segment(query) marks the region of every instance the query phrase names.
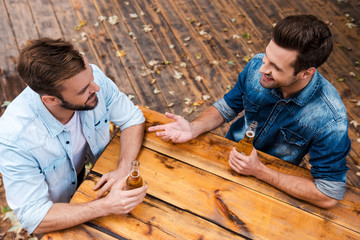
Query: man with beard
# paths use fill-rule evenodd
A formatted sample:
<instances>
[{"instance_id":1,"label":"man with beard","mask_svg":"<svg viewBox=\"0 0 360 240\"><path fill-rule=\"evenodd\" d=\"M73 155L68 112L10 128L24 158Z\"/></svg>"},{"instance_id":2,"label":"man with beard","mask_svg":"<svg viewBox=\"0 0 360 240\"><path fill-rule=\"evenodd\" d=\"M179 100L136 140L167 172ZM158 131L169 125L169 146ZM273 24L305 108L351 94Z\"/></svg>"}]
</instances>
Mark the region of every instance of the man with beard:
<instances>
[{"instance_id":1,"label":"man with beard","mask_svg":"<svg viewBox=\"0 0 360 240\"><path fill-rule=\"evenodd\" d=\"M133 104L97 66L89 64L71 44L60 39L41 38L33 41L20 52L17 69L20 76L28 86L8 107L0 120L0 170L2 174L8 203L17 216L21 225L31 233L42 233L67 228L108 214L126 214L143 201L148 186L126 191L121 188L130 170L131 161L136 159L142 143L144 128L144 117L140 109ZM69 204L70 200L84 176L84 163L86 157L97 159L110 141L109 124L110 120L122 130L120 143L121 147L118 168L102 176L93 190L100 189L96 200L81 204ZM106 197L100 198L106 190L111 190Z\"/></svg>"},{"instance_id":2,"label":"man with beard","mask_svg":"<svg viewBox=\"0 0 360 240\"><path fill-rule=\"evenodd\" d=\"M232 120L244 109L244 116L240 118L231 125L226 137L234 141L241 140L252 121L258 121L258 129L253 143L255 148L294 164L299 165L305 154L310 153L311 173L313 177L313 181L303 178L282 173L267 167L258 160L257 151L253 150L250 156L245 156L237 152L234 147L229 156L229 164L232 169L241 174L253 176L295 197L324 208L330 208L336 205L338 200L343 198L346 187L346 157L350 150L350 141L347 133L348 129L348 122L346 110L337 91L316 69L325 62L331 52L333 44L330 31L325 23L310 15L288 16L277 24L273 30L272 38L266 49L265 53L254 56L241 73L235 86L232 90L206 110L196 119L190 123L180 116L166 113L166 117L176 120L169 124L150 127L148 131L157 131L157 136L162 137L163 141L171 140L176 143L185 142Z\"/></svg>"}]
</instances>

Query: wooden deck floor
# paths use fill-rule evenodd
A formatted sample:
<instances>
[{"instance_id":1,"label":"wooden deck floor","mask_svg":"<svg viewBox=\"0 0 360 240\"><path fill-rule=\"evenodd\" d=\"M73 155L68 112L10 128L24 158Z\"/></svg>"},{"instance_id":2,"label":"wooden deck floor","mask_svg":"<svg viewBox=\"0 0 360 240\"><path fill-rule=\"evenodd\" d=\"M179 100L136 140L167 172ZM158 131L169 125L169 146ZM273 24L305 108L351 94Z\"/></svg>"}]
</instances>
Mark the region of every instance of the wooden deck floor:
<instances>
[{"instance_id":1,"label":"wooden deck floor","mask_svg":"<svg viewBox=\"0 0 360 240\"><path fill-rule=\"evenodd\" d=\"M62 38L72 41L91 63L97 64L126 94L134 96L133 102L161 112L168 111L183 115L190 120L194 118L217 99L221 98L236 81L238 74L254 54L262 52L270 39L272 25L287 15L304 13L315 15L329 24L336 43L331 57L319 70L338 90L347 108L350 122L349 133L352 143L352 150L348 158L348 183L360 187L360 127L355 123L360 123L360 3L356 0L316 0L289 1L277 0L144 0L113 1L79 0L0 0L0 17L3 21L0 25L0 105L15 98L25 86L18 78L15 71L16 61L19 51L29 40L44 36L55 38ZM229 124L214 132L222 135L226 134ZM109 24L109 16L117 16L116 24ZM100 21L98 16L106 16L106 21ZM0 114L5 110L2 106Z\"/></svg>"}]
</instances>

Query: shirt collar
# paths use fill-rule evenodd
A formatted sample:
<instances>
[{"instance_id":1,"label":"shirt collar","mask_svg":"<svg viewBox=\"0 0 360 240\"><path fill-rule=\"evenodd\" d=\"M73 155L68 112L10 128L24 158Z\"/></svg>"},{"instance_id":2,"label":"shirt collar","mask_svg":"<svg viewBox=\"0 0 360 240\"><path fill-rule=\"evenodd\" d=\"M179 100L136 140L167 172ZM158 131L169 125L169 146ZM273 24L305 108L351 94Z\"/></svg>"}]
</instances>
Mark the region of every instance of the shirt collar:
<instances>
[{"instance_id":1,"label":"shirt collar","mask_svg":"<svg viewBox=\"0 0 360 240\"><path fill-rule=\"evenodd\" d=\"M304 106L312 97L315 93L319 87L320 83L320 77L318 72L317 69L311 80L307 85L306 87L301 90L292 97L290 99L296 104L300 106Z\"/></svg>"},{"instance_id":2,"label":"shirt collar","mask_svg":"<svg viewBox=\"0 0 360 240\"><path fill-rule=\"evenodd\" d=\"M287 102L293 101L296 104L300 106L304 106L311 98L315 93L319 87L320 83L319 79L320 77L318 72L317 69L311 80L305 87L293 96L284 100ZM277 89L271 89L271 93L276 96L280 98L278 99L283 99L282 94L280 88L275 88Z\"/></svg>"},{"instance_id":3,"label":"shirt collar","mask_svg":"<svg viewBox=\"0 0 360 240\"><path fill-rule=\"evenodd\" d=\"M49 111L45 106L42 101L40 97L37 93L33 91L33 100L36 110L43 122L48 131L52 137L54 137L61 133L61 132L65 130L65 126L58 121Z\"/></svg>"}]
</instances>

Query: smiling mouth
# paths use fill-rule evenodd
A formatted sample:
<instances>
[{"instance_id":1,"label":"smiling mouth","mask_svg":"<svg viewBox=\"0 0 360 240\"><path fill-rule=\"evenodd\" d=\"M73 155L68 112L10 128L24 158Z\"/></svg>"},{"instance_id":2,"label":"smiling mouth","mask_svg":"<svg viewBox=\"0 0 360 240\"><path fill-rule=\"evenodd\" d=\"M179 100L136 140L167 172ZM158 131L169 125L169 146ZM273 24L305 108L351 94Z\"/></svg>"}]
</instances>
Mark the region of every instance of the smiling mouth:
<instances>
[{"instance_id":1,"label":"smiling mouth","mask_svg":"<svg viewBox=\"0 0 360 240\"><path fill-rule=\"evenodd\" d=\"M267 81L273 81L274 80L270 75L264 74L263 73L263 78Z\"/></svg>"},{"instance_id":2,"label":"smiling mouth","mask_svg":"<svg viewBox=\"0 0 360 240\"><path fill-rule=\"evenodd\" d=\"M85 103L85 105L90 101L94 100L96 98L96 94L94 92L87 100Z\"/></svg>"}]
</instances>

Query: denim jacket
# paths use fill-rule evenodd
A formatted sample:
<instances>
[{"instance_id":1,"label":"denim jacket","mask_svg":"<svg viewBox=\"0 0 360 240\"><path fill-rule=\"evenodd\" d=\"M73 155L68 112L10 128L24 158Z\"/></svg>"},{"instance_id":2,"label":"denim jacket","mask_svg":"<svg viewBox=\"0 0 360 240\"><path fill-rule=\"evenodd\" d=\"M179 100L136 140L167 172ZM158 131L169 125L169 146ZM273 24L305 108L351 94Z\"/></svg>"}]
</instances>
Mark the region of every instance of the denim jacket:
<instances>
[{"instance_id":1,"label":"denim jacket","mask_svg":"<svg viewBox=\"0 0 360 240\"><path fill-rule=\"evenodd\" d=\"M348 169L346 165L346 157L350 150L351 144L348 134L348 120L346 110L336 89L317 71L308 85L299 92L290 98L284 99L279 89L266 89L261 86L260 79L262 75L259 71L264 54L257 54L246 66L239 76L234 88L225 95L223 99L218 100L214 105L220 112L227 123L244 110L244 116L235 121L231 126L226 137L234 141L238 141L242 139L251 121L255 120L259 123L254 140L254 148L294 164L299 165L305 154L310 153L311 174L318 189L326 195L339 200L343 198L346 186L346 173Z\"/></svg>"},{"instance_id":2,"label":"denim jacket","mask_svg":"<svg viewBox=\"0 0 360 240\"><path fill-rule=\"evenodd\" d=\"M8 203L10 207L16 214L21 225L31 233L38 225L55 202L68 202L76 190L77 182L77 175L73 163L71 137L70 133L47 109L43 104L39 95L28 87L8 106L0 121L0 170L2 174ZM111 121L123 130L131 126L143 123L145 119L140 109L131 102L124 93L120 92L115 84L103 74L97 66L91 65L95 81L100 86L100 90L97 94L99 101L97 106L93 110L85 111L79 111L83 132L91 151L97 159L110 141L109 121Z\"/></svg>"}]
</instances>

